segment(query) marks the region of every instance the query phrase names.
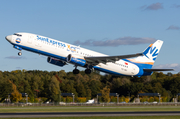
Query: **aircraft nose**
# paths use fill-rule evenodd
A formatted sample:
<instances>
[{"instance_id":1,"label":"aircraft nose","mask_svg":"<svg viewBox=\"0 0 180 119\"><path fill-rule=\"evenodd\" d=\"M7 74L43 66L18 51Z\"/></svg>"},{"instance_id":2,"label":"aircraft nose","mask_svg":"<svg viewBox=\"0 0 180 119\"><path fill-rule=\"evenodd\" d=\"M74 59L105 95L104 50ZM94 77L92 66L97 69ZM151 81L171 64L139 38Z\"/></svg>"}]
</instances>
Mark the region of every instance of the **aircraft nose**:
<instances>
[{"instance_id":1,"label":"aircraft nose","mask_svg":"<svg viewBox=\"0 0 180 119\"><path fill-rule=\"evenodd\" d=\"M7 41L11 42L12 40L12 35L9 35L5 37Z\"/></svg>"}]
</instances>

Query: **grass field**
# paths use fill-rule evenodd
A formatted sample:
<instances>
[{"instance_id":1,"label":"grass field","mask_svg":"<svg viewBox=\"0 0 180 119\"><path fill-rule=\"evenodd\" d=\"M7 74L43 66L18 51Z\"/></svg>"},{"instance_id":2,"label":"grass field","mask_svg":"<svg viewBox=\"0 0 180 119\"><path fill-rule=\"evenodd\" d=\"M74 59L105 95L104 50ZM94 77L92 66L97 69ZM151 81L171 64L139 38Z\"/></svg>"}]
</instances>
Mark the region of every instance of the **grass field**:
<instances>
[{"instance_id":1,"label":"grass field","mask_svg":"<svg viewBox=\"0 0 180 119\"><path fill-rule=\"evenodd\" d=\"M147 106L127 107L128 106L124 107L68 107L57 106L53 107L0 107L0 113L20 112L18 113L23 112L117 112L121 111L119 112L132 111L180 111L180 106Z\"/></svg>"},{"instance_id":2,"label":"grass field","mask_svg":"<svg viewBox=\"0 0 180 119\"><path fill-rule=\"evenodd\" d=\"M52 107L0 107L0 113L8 113L13 112L11 113L34 112L113 112L111 111L115 112L136 111L180 111L180 106L140 106L134 107L136 106L130 107L125 106L119 107L66 107L58 106L54 106ZM49 117L45 118L46 119L60 119L58 118L65 119L117 119L121 118L122 119L180 119L180 116L123 116L119 117ZM32 118L35 119L44 119L44 118ZM23 119L28 119L26 118L20 118ZM6 119L10 119L12 118L8 118Z\"/></svg>"},{"instance_id":3,"label":"grass field","mask_svg":"<svg viewBox=\"0 0 180 119\"><path fill-rule=\"evenodd\" d=\"M180 116L137 116L131 117L133 116L128 116L124 117L51 117L47 118L49 117L45 118L32 118L34 119L60 119L58 118L63 119L179 119L180 117ZM5 118L8 119L15 119L13 118ZM26 118L19 118L22 119L28 119ZM27 118L30 119L31 119L31 118Z\"/></svg>"}]
</instances>

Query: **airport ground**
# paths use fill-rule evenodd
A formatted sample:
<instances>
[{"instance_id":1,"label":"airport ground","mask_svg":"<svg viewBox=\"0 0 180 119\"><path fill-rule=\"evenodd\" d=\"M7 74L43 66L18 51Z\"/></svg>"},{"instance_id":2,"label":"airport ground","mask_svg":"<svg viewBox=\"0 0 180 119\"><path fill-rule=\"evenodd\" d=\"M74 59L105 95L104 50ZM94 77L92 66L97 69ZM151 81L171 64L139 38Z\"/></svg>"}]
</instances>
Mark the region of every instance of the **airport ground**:
<instances>
[{"instance_id":1,"label":"airport ground","mask_svg":"<svg viewBox=\"0 0 180 119\"><path fill-rule=\"evenodd\" d=\"M30 113L37 112L131 112L148 111L180 111L180 106L138 106L128 107L130 106L110 107L79 107L75 106L75 107L55 106L48 106L46 107L0 107L0 113L23 113L32 112Z\"/></svg>"},{"instance_id":2,"label":"airport ground","mask_svg":"<svg viewBox=\"0 0 180 119\"><path fill-rule=\"evenodd\" d=\"M58 118L63 119L120 119L118 118L123 119L179 119L180 117L180 116L132 116L134 117L130 116L118 117L102 117L96 116L98 117L44 117L40 118L42 117L32 118L34 119L60 119ZM22 119L28 119L25 117L23 118L19 118ZM8 119L15 119L13 118L5 118ZM30 119L31 119L31 118L27 118Z\"/></svg>"},{"instance_id":3,"label":"airport ground","mask_svg":"<svg viewBox=\"0 0 180 119\"><path fill-rule=\"evenodd\" d=\"M83 118L92 119L102 119L100 118L107 119L116 119L120 117L121 117L121 119L163 119L172 119L180 118L180 106L118 106L120 107L114 106L109 107L103 106L105 107L100 106L92 107L94 106L89 107L69 106L70 107L62 106L55 106L39 107L27 106L29 107L24 106L22 107L0 107L0 114L5 113L9 114L10 115L5 118L25 118L26 116L10 116L12 112L13 113L22 113L19 115L22 115L24 113L40 113L39 115L41 115L41 113L63 113L63 112L67 113L68 112L72 113L81 112L123 112L135 112L135 114L130 116L126 115L117 116L112 114L110 116L106 115L93 116L80 116L78 115L73 117L73 116L57 116L52 116L52 115L49 117L43 116L45 117L39 116L29 117L27 116L29 118L36 118L40 119L43 118L47 119L51 118L52 119L56 119L61 117L61 119L85 119ZM173 113L169 115L164 114L159 115L149 114L146 115L146 114L139 116L136 115L136 112L167 112L169 111L173 112L177 112L177 113L173 115ZM0 116L0 118L3 118L3 116Z\"/></svg>"}]
</instances>

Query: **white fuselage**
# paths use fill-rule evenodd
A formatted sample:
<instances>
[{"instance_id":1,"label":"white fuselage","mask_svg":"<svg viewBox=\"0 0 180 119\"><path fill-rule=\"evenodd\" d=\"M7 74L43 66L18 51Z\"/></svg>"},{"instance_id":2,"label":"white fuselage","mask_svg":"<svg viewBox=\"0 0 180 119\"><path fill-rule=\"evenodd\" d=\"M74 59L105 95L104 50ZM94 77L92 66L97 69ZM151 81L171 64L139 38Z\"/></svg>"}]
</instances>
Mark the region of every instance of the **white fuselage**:
<instances>
[{"instance_id":1,"label":"white fuselage","mask_svg":"<svg viewBox=\"0 0 180 119\"><path fill-rule=\"evenodd\" d=\"M56 58L62 60L62 61L66 61L66 57L70 54L80 57L85 58L83 57L107 56L107 55L93 51L73 45L60 41L49 38L42 36L34 34L28 33L19 33L23 36L14 35L10 35L12 36L11 40L8 41L15 46L18 46L22 48L23 49L34 52L40 54L50 57ZM100 63L97 65L92 67L95 69L107 73L119 75L126 75L133 76L138 74L139 72L139 67L136 65L130 62L126 61L122 59L113 63L111 62L104 63Z\"/></svg>"}]
</instances>

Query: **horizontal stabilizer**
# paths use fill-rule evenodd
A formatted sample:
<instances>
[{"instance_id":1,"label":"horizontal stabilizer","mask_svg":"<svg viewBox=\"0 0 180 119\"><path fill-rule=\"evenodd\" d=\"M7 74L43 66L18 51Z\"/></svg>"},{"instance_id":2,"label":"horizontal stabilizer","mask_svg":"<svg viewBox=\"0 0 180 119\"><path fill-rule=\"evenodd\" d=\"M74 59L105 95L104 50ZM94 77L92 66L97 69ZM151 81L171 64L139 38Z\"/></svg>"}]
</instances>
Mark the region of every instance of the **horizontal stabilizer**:
<instances>
[{"instance_id":1,"label":"horizontal stabilizer","mask_svg":"<svg viewBox=\"0 0 180 119\"><path fill-rule=\"evenodd\" d=\"M174 69L142 69L147 72L160 71L174 71Z\"/></svg>"}]
</instances>

